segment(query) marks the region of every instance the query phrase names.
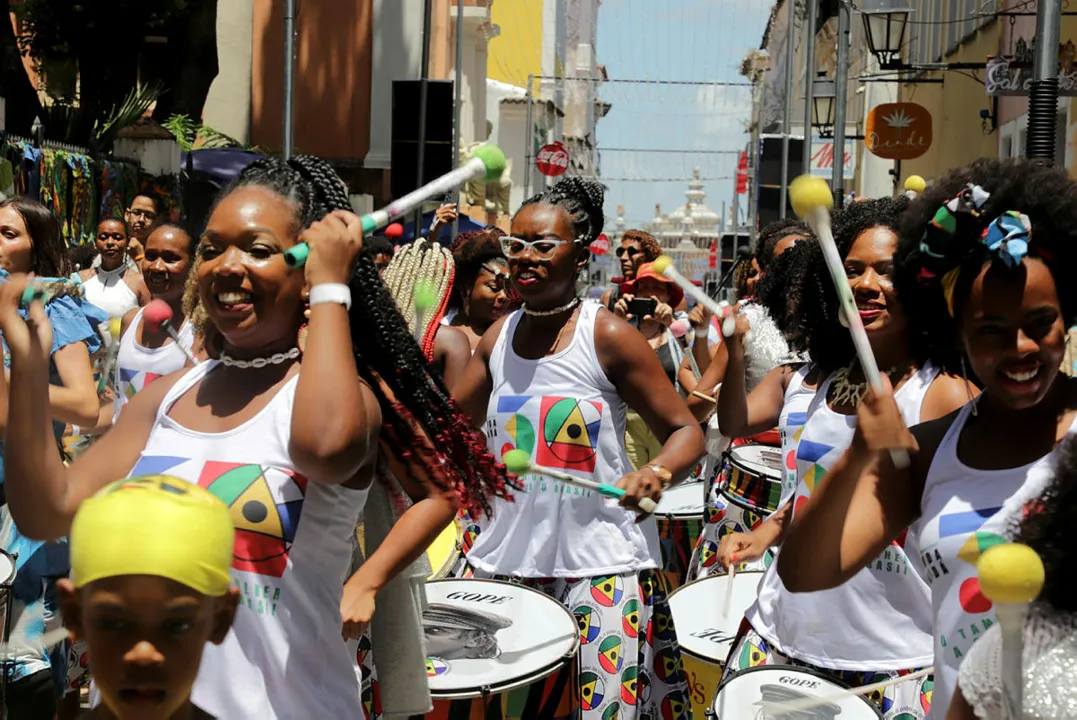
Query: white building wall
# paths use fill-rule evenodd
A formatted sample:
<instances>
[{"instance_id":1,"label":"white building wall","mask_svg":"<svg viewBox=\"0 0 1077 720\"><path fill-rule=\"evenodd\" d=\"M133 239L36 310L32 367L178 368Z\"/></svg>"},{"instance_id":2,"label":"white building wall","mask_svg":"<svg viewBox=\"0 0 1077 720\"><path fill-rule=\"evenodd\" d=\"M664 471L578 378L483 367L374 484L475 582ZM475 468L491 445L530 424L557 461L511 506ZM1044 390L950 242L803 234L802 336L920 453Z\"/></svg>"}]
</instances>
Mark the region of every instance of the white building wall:
<instances>
[{"instance_id":1,"label":"white building wall","mask_svg":"<svg viewBox=\"0 0 1077 720\"><path fill-rule=\"evenodd\" d=\"M211 85L203 110L202 122L246 144L250 141L253 11L253 0L229 0L229 2L219 2L217 8L216 33L219 71Z\"/></svg>"},{"instance_id":2,"label":"white building wall","mask_svg":"<svg viewBox=\"0 0 1077 720\"><path fill-rule=\"evenodd\" d=\"M371 168L390 168L391 145L392 81L397 80L419 79L422 53L423 0L373 0L373 44L372 51L370 148L363 164Z\"/></svg>"}]
</instances>

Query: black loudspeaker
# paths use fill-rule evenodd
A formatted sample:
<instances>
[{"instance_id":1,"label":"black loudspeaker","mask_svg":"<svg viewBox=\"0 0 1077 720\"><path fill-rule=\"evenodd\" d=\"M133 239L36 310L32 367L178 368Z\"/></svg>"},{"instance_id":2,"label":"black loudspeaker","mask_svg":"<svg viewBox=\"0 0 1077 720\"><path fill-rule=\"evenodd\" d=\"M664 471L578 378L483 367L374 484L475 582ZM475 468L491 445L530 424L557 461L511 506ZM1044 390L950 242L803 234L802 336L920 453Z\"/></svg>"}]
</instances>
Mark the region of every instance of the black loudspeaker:
<instances>
[{"instance_id":1,"label":"black loudspeaker","mask_svg":"<svg viewBox=\"0 0 1077 720\"><path fill-rule=\"evenodd\" d=\"M766 137L761 140L758 177L758 184L762 187L780 187L782 180L782 137ZM797 138L789 138L789 147L788 180L791 181L805 172L802 161L803 139Z\"/></svg>"},{"instance_id":2,"label":"black loudspeaker","mask_svg":"<svg viewBox=\"0 0 1077 720\"><path fill-rule=\"evenodd\" d=\"M453 142L453 116L454 90L452 81L427 80L427 104L423 179L418 179L419 116L421 80L400 80L393 82L392 96L391 145L391 195L397 199L452 170Z\"/></svg>"}]
</instances>

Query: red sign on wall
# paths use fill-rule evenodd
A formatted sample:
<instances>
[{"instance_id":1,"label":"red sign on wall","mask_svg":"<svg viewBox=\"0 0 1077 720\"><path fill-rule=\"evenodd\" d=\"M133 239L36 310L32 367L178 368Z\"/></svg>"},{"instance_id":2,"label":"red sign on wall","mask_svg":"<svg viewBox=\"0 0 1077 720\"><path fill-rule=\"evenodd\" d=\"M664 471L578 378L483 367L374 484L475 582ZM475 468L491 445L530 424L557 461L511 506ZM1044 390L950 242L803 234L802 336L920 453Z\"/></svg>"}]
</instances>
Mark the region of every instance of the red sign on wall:
<instances>
[{"instance_id":1,"label":"red sign on wall","mask_svg":"<svg viewBox=\"0 0 1077 720\"><path fill-rule=\"evenodd\" d=\"M536 164L540 172L545 175L551 177L561 176L567 169L569 162L569 154L561 142L556 142L545 146L539 151L536 157Z\"/></svg>"},{"instance_id":2,"label":"red sign on wall","mask_svg":"<svg viewBox=\"0 0 1077 720\"><path fill-rule=\"evenodd\" d=\"M606 254L610 248L610 242L605 234L600 234L589 246L590 252L598 256Z\"/></svg>"},{"instance_id":3,"label":"red sign on wall","mask_svg":"<svg viewBox=\"0 0 1077 720\"><path fill-rule=\"evenodd\" d=\"M748 166L746 152L741 152L739 157L736 175L736 194L746 194L748 182Z\"/></svg>"}]
</instances>

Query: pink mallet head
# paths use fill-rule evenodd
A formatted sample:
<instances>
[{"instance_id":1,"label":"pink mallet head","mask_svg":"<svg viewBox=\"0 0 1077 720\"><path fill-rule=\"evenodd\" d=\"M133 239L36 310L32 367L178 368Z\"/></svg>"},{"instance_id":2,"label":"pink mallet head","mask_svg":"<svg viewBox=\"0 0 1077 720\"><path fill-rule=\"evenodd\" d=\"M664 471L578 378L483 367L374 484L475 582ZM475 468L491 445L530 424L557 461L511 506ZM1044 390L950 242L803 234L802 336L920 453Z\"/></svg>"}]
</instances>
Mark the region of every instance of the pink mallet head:
<instances>
[{"instance_id":1,"label":"pink mallet head","mask_svg":"<svg viewBox=\"0 0 1077 720\"><path fill-rule=\"evenodd\" d=\"M678 319L671 324L669 329L674 336L679 339L685 336L691 327L689 321L682 319Z\"/></svg>"},{"instance_id":2,"label":"pink mallet head","mask_svg":"<svg viewBox=\"0 0 1077 720\"><path fill-rule=\"evenodd\" d=\"M166 323L172 319L173 315L171 307L164 300L156 299L150 302L144 309L142 313L143 320L152 331L156 331L160 328L162 324Z\"/></svg>"}]
</instances>

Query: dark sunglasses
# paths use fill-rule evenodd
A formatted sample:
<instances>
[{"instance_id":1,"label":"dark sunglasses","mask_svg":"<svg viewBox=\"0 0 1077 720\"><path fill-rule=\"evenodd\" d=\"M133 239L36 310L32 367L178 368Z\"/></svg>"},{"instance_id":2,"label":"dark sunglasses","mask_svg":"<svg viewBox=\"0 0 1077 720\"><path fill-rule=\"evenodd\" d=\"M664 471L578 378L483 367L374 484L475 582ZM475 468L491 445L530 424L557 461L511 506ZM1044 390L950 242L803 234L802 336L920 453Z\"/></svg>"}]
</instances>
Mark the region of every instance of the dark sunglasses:
<instances>
[{"instance_id":1,"label":"dark sunglasses","mask_svg":"<svg viewBox=\"0 0 1077 720\"><path fill-rule=\"evenodd\" d=\"M643 251L639 248L633 247L625 247L623 246L618 248L615 252L616 256L619 258L623 257L626 253L632 258Z\"/></svg>"}]
</instances>

